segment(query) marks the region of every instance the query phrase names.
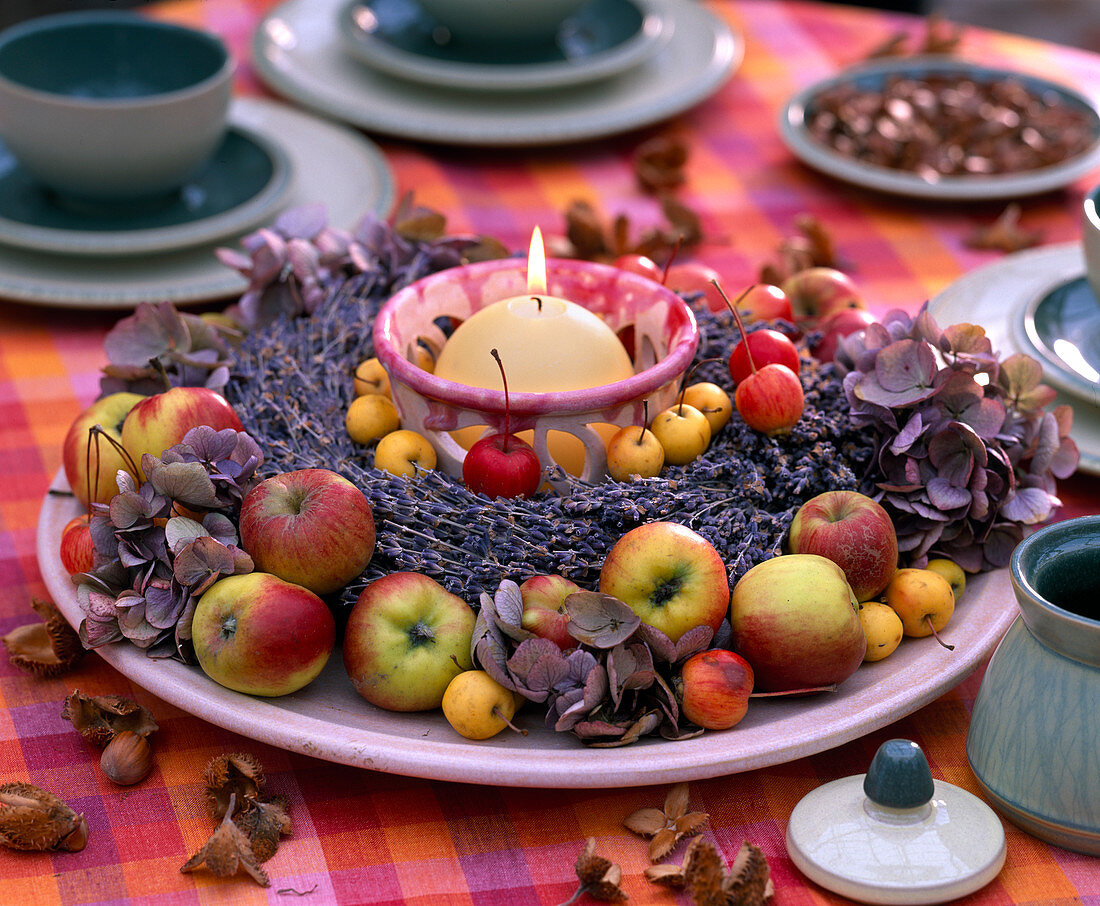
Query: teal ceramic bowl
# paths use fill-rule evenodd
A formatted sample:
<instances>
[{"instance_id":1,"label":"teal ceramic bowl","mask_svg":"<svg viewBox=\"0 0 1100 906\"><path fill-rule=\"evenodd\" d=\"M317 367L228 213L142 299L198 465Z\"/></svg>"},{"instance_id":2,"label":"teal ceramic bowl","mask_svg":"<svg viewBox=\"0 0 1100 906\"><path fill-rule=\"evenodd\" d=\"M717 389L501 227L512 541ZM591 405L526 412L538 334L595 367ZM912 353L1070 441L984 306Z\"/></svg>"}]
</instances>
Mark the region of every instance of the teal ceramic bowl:
<instances>
[{"instance_id":1,"label":"teal ceramic bowl","mask_svg":"<svg viewBox=\"0 0 1100 906\"><path fill-rule=\"evenodd\" d=\"M1017 545L1010 563L1011 580L1021 612L993 654L975 701L967 741L967 758L986 796L1005 817L1035 836L1065 848L1100 856L1100 679L1100 519L1099 515L1066 520L1041 529Z\"/></svg>"},{"instance_id":2,"label":"teal ceramic bowl","mask_svg":"<svg viewBox=\"0 0 1100 906\"><path fill-rule=\"evenodd\" d=\"M0 138L21 166L44 185L69 197L88 199L142 198L176 189L211 156L224 137L234 68L227 48L216 36L194 29L153 21L121 11L95 11L57 14L30 20L0 32Z\"/></svg>"},{"instance_id":3,"label":"teal ceramic bowl","mask_svg":"<svg viewBox=\"0 0 1100 906\"><path fill-rule=\"evenodd\" d=\"M417 5L425 10L455 38L465 41L550 41L564 21L584 5L587 0L417 0Z\"/></svg>"}]
</instances>

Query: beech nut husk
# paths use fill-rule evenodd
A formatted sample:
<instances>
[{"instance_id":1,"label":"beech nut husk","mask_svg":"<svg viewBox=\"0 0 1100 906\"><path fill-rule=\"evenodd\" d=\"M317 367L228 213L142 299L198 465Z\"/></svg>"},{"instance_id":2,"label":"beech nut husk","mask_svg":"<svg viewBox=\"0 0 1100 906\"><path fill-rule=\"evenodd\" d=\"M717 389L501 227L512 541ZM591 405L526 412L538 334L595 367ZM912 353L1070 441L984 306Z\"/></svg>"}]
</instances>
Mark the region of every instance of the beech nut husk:
<instances>
[{"instance_id":1,"label":"beech nut husk","mask_svg":"<svg viewBox=\"0 0 1100 906\"><path fill-rule=\"evenodd\" d=\"M131 785L139 782L148 775L152 767L152 749L146 738L131 731L122 731L104 748L101 758L101 767L106 776L113 782L119 785Z\"/></svg>"}]
</instances>

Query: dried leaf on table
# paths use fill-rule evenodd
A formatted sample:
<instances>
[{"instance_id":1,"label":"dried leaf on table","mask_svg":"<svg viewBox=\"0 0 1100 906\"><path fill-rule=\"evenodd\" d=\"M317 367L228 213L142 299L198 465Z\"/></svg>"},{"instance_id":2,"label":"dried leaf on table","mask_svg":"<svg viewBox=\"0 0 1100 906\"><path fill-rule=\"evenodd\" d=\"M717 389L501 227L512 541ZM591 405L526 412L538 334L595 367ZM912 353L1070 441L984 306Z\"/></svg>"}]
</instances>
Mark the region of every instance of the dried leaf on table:
<instances>
[{"instance_id":1,"label":"dried leaf on table","mask_svg":"<svg viewBox=\"0 0 1100 906\"><path fill-rule=\"evenodd\" d=\"M936 13L932 13L926 18L927 28L924 42L917 48L917 54L952 54L958 51L965 31L963 24L951 22Z\"/></svg>"},{"instance_id":2,"label":"dried leaf on table","mask_svg":"<svg viewBox=\"0 0 1100 906\"><path fill-rule=\"evenodd\" d=\"M571 202L565 213L567 237L572 245L578 258L592 260L605 257L610 253L603 225L597 212L591 204L581 199Z\"/></svg>"},{"instance_id":3,"label":"dried leaf on table","mask_svg":"<svg viewBox=\"0 0 1100 906\"><path fill-rule=\"evenodd\" d=\"M874 47L865 55L867 59L876 59L885 57L900 56L905 54L905 47L908 37L907 33L903 31L894 32L894 33Z\"/></svg>"},{"instance_id":4,"label":"dried leaf on table","mask_svg":"<svg viewBox=\"0 0 1100 906\"><path fill-rule=\"evenodd\" d=\"M181 867L180 871L186 873L193 871L204 864L217 878L231 877L242 869L263 887L270 886L268 876L258 862L248 838L232 819L236 804L235 793L230 797L223 821L204 846Z\"/></svg>"},{"instance_id":5,"label":"dried leaf on table","mask_svg":"<svg viewBox=\"0 0 1100 906\"><path fill-rule=\"evenodd\" d=\"M410 240L431 241L437 239L443 235L446 225L445 215L428 208L413 203L413 194L410 190L402 196L392 218L394 229L402 237Z\"/></svg>"},{"instance_id":6,"label":"dried leaf on table","mask_svg":"<svg viewBox=\"0 0 1100 906\"><path fill-rule=\"evenodd\" d=\"M41 677L53 677L68 671L84 657L85 650L76 631L71 627L57 608L50 602L34 599L30 604L42 621L18 627L0 638L7 650L10 662L16 667Z\"/></svg>"},{"instance_id":7,"label":"dried leaf on table","mask_svg":"<svg viewBox=\"0 0 1100 906\"><path fill-rule=\"evenodd\" d=\"M223 818L235 796L237 801L242 803L248 800L259 799L264 783L264 773L262 765L255 757L247 753L232 753L215 757L208 764L203 775L207 801L214 818Z\"/></svg>"},{"instance_id":8,"label":"dried leaf on table","mask_svg":"<svg viewBox=\"0 0 1100 906\"><path fill-rule=\"evenodd\" d=\"M603 857L595 855L595 838L590 837L576 860L575 869L580 885L571 897L560 906L567 906L586 894L595 899L610 902L619 902L627 900L629 896L620 888L622 874L620 866Z\"/></svg>"},{"instance_id":9,"label":"dried leaf on table","mask_svg":"<svg viewBox=\"0 0 1100 906\"><path fill-rule=\"evenodd\" d=\"M34 851L64 850L76 852L85 849L88 833L87 822L83 815L79 815L54 794L28 783L12 782L0 785L0 844L17 850Z\"/></svg>"},{"instance_id":10,"label":"dried leaf on table","mask_svg":"<svg viewBox=\"0 0 1100 906\"><path fill-rule=\"evenodd\" d=\"M657 194L673 189L683 184L687 178L684 171L689 155L689 146L681 139L664 136L659 136L644 142L636 148L633 157L634 171L637 179L643 190Z\"/></svg>"},{"instance_id":11,"label":"dried leaf on table","mask_svg":"<svg viewBox=\"0 0 1100 906\"><path fill-rule=\"evenodd\" d=\"M87 696L78 689L73 691L66 699L61 716L70 721L86 740L100 748L104 747L122 732L129 731L144 737L156 731L159 727L150 711L132 700L123 696L112 695L98 696Z\"/></svg>"},{"instance_id":12,"label":"dried leaf on table","mask_svg":"<svg viewBox=\"0 0 1100 906\"><path fill-rule=\"evenodd\" d=\"M794 225L806 240L809 253L814 266L839 268L840 264L832 238L820 220L808 213L799 213L794 220Z\"/></svg>"},{"instance_id":13,"label":"dried leaf on table","mask_svg":"<svg viewBox=\"0 0 1100 906\"><path fill-rule=\"evenodd\" d=\"M677 783L669 790L662 809L644 808L637 810L624 820L624 826L636 834L651 838L649 852L650 862L655 862L667 855L683 837L695 832L707 822L709 815L703 812L688 812L689 788L687 783Z\"/></svg>"},{"instance_id":14,"label":"dried leaf on table","mask_svg":"<svg viewBox=\"0 0 1100 906\"><path fill-rule=\"evenodd\" d=\"M993 224L976 229L964 240L967 246L974 249L995 250L1010 253L1034 246L1040 243L1043 235L1041 231L1023 228L1020 224L1022 211L1019 204L1011 202Z\"/></svg>"}]
</instances>

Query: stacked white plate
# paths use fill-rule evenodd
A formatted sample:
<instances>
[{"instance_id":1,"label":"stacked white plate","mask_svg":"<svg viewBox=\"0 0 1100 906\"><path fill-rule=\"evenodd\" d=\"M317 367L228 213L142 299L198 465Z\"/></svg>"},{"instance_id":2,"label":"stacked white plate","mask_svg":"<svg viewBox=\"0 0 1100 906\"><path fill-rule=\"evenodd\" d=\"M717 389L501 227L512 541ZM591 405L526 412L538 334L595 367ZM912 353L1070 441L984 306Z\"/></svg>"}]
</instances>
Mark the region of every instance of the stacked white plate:
<instances>
[{"instance_id":1,"label":"stacked white plate","mask_svg":"<svg viewBox=\"0 0 1100 906\"><path fill-rule=\"evenodd\" d=\"M659 122L692 107L718 90L741 62L744 43L723 20L693 0L591 0L561 27L553 41L515 46L463 45L440 27L412 0L289 0L270 10L253 37L253 61L260 78L275 91L303 105L375 133L456 145L497 146L545 145L607 136Z\"/></svg>"},{"instance_id":2,"label":"stacked white plate","mask_svg":"<svg viewBox=\"0 0 1100 906\"><path fill-rule=\"evenodd\" d=\"M394 179L378 147L357 133L274 101L240 98L232 102L227 137L212 161L174 196L141 207L81 209L72 207L36 183L0 144L0 298L33 304L89 308L125 308L144 302L172 301L180 305L240 296L247 285L242 276L219 262L214 252L217 245L233 245L248 231L273 221L280 211L306 203L323 203L330 225L349 228L367 212L387 214L394 200Z\"/></svg>"}]
</instances>

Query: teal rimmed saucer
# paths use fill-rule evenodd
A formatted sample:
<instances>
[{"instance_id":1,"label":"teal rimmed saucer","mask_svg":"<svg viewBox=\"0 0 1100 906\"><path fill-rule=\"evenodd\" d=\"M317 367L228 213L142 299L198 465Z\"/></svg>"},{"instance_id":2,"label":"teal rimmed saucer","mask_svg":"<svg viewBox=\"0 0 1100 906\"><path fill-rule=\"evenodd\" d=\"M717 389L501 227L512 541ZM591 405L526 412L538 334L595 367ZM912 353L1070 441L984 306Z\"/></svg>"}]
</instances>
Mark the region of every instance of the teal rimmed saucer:
<instances>
[{"instance_id":1,"label":"teal rimmed saucer","mask_svg":"<svg viewBox=\"0 0 1100 906\"><path fill-rule=\"evenodd\" d=\"M1037 295L1021 311L1017 328L1018 338L1028 351L1041 360L1047 381L1065 392L1096 405L1100 404L1100 303L1084 275L1061 281Z\"/></svg>"},{"instance_id":2,"label":"teal rimmed saucer","mask_svg":"<svg viewBox=\"0 0 1100 906\"><path fill-rule=\"evenodd\" d=\"M231 124L220 147L208 163L177 192L158 198L117 205L75 203L42 186L20 166L8 149L0 143L0 244L38 251L97 256L123 256L175 250L215 241L249 230L267 218L285 197L291 182L291 167L283 150L253 131Z\"/></svg>"},{"instance_id":3,"label":"teal rimmed saucer","mask_svg":"<svg viewBox=\"0 0 1100 906\"><path fill-rule=\"evenodd\" d=\"M413 0L353 0L342 7L339 14L339 32L345 52L375 70L391 76L443 88L482 91L536 91L585 84L625 72L651 56L671 34L671 25L659 4L649 0L592 0L565 21L553 38L540 42L469 42L453 37Z\"/></svg>"}]
</instances>

